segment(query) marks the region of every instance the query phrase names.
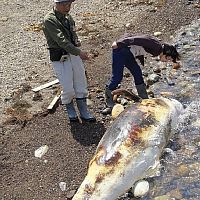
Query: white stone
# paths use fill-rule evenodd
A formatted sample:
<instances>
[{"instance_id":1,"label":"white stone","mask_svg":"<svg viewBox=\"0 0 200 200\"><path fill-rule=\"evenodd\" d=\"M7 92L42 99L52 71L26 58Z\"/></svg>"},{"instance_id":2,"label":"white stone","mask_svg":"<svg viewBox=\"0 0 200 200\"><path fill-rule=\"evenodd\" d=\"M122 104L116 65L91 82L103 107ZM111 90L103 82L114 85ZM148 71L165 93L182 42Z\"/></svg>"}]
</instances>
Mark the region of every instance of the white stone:
<instances>
[{"instance_id":1,"label":"white stone","mask_svg":"<svg viewBox=\"0 0 200 200\"><path fill-rule=\"evenodd\" d=\"M200 119L197 119L194 123L193 121L193 125L197 127L200 127Z\"/></svg>"},{"instance_id":2,"label":"white stone","mask_svg":"<svg viewBox=\"0 0 200 200\"><path fill-rule=\"evenodd\" d=\"M134 188L133 187L133 191L132 191L135 197L140 197L144 196L148 193L149 189L149 183L146 181L142 180L142 181L137 182Z\"/></svg>"},{"instance_id":3,"label":"white stone","mask_svg":"<svg viewBox=\"0 0 200 200\"><path fill-rule=\"evenodd\" d=\"M192 46L188 45L185 45L184 44L183 49L188 49Z\"/></svg>"},{"instance_id":4,"label":"white stone","mask_svg":"<svg viewBox=\"0 0 200 200\"><path fill-rule=\"evenodd\" d=\"M66 182L61 182L60 181L59 186L61 190L61 191L65 191L66 189Z\"/></svg>"},{"instance_id":5,"label":"white stone","mask_svg":"<svg viewBox=\"0 0 200 200\"><path fill-rule=\"evenodd\" d=\"M127 29L128 28L131 26L131 23L128 23L125 25Z\"/></svg>"},{"instance_id":6,"label":"white stone","mask_svg":"<svg viewBox=\"0 0 200 200\"><path fill-rule=\"evenodd\" d=\"M123 106L127 104L128 104L128 100L123 98L121 101L121 105L123 105Z\"/></svg>"},{"instance_id":7,"label":"white stone","mask_svg":"<svg viewBox=\"0 0 200 200\"><path fill-rule=\"evenodd\" d=\"M161 195L163 196L158 196L153 199L156 200L172 200L174 199L167 195Z\"/></svg>"},{"instance_id":8,"label":"white stone","mask_svg":"<svg viewBox=\"0 0 200 200\"><path fill-rule=\"evenodd\" d=\"M154 36L156 36L156 37L161 35L163 33L161 32L154 32Z\"/></svg>"},{"instance_id":9,"label":"white stone","mask_svg":"<svg viewBox=\"0 0 200 200\"><path fill-rule=\"evenodd\" d=\"M34 152L35 157L41 158L46 152L47 154L48 148L48 146L46 145L44 145L42 146L35 151L35 154Z\"/></svg>"},{"instance_id":10,"label":"white stone","mask_svg":"<svg viewBox=\"0 0 200 200\"><path fill-rule=\"evenodd\" d=\"M111 114L114 119L124 110L124 108L121 104L117 104L113 107L112 112Z\"/></svg>"},{"instance_id":11,"label":"white stone","mask_svg":"<svg viewBox=\"0 0 200 200\"><path fill-rule=\"evenodd\" d=\"M94 104L92 100L88 99L87 98L86 103L88 106L93 106Z\"/></svg>"}]
</instances>

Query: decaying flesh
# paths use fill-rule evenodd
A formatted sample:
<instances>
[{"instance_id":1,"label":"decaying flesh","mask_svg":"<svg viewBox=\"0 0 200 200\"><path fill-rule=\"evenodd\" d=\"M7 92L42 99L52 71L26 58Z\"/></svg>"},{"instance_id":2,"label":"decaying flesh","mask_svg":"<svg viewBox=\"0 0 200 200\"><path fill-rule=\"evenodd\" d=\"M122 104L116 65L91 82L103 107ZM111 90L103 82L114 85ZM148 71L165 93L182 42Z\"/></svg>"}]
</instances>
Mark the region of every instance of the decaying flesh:
<instances>
[{"instance_id":1,"label":"decaying flesh","mask_svg":"<svg viewBox=\"0 0 200 200\"><path fill-rule=\"evenodd\" d=\"M108 129L98 145L95 155L91 160L88 167L88 173L74 197L73 200L114 200L131 188L136 181L149 176L156 163L158 162L163 149L171 136L172 131L172 127L176 124L178 116L183 109L181 104L177 101L164 98L159 98L157 99L146 99L139 103L134 104L126 109L118 116L109 129Z\"/></svg>"}]
</instances>

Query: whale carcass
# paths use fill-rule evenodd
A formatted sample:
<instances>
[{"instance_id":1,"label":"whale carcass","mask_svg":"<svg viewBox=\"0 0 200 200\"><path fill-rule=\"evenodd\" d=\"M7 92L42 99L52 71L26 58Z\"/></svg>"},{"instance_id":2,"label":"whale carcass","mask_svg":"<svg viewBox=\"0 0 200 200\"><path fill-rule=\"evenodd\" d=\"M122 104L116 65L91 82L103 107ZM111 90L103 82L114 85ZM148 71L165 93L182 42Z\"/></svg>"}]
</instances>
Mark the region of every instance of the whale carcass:
<instances>
[{"instance_id":1,"label":"whale carcass","mask_svg":"<svg viewBox=\"0 0 200 200\"><path fill-rule=\"evenodd\" d=\"M114 200L131 188L136 181L148 177L157 162L158 162L164 148L168 142L171 136L173 127L176 125L178 117L183 110L182 104L176 100L164 98L155 98L151 99L146 99L132 105L123 111L115 120L107 130L99 143L95 154L91 160L88 167L88 172L84 180L72 200Z\"/></svg>"}]
</instances>

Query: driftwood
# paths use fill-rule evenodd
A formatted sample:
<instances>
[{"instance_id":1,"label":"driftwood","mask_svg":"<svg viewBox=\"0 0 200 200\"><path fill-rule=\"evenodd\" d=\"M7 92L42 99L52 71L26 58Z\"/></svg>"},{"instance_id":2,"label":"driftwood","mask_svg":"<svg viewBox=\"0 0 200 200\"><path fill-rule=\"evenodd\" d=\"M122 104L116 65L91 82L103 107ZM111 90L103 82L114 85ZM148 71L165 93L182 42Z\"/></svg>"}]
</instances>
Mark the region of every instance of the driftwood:
<instances>
[{"instance_id":1,"label":"driftwood","mask_svg":"<svg viewBox=\"0 0 200 200\"><path fill-rule=\"evenodd\" d=\"M132 100L136 102L141 102L142 100L142 98L135 94L125 89L117 89L113 91L112 90L112 95L115 96L123 95L124 96L130 100ZM114 100L115 102L115 99Z\"/></svg>"},{"instance_id":2,"label":"driftwood","mask_svg":"<svg viewBox=\"0 0 200 200\"><path fill-rule=\"evenodd\" d=\"M50 110L52 110L57 102L60 98L62 93L62 91L58 91L56 95L52 101L49 105L47 109Z\"/></svg>"},{"instance_id":3,"label":"driftwood","mask_svg":"<svg viewBox=\"0 0 200 200\"><path fill-rule=\"evenodd\" d=\"M59 83L59 81L57 78L56 80L49 82L38 87L32 89L32 91L37 92L52 85Z\"/></svg>"}]
</instances>

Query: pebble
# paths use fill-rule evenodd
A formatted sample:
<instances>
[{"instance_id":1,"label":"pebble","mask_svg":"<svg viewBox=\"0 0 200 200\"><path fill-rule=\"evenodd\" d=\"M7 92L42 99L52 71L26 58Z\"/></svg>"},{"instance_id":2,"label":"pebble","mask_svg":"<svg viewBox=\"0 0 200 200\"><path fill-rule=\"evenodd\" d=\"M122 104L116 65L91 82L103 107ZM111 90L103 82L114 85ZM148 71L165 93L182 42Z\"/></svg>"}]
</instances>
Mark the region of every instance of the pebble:
<instances>
[{"instance_id":1,"label":"pebble","mask_svg":"<svg viewBox=\"0 0 200 200\"><path fill-rule=\"evenodd\" d=\"M9 18L7 17L1 17L0 20L1 21L3 22L8 21Z\"/></svg>"},{"instance_id":2,"label":"pebble","mask_svg":"<svg viewBox=\"0 0 200 200\"><path fill-rule=\"evenodd\" d=\"M37 92L36 91L33 95L33 96L32 100L35 101L42 101L43 99L41 93Z\"/></svg>"},{"instance_id":3,"label":"pebble","mask_svg":"<svg viewBox=\"0 0 200 200\"><path fill-rule=\"evenodd\" d=\"M103 115L106 115L111 114L112 110L112 109L108 107L109 108L105 108L102 112Z\"/></svg>"},{"instance_id":4,"label":"pebble","mask_svg":"<svg viewBox=\"0 0 200 200\"><path fill-rule=\"evenodd\" d=\"M66 182L61 182L60 181L59 186L61 190L61 191L65 191L66 189Z\"/></svg>"},{"instance_id":5,"label":"pebble","mask_svg":"<svg viewBox=\"0 0 200 200\"><path fill-rule=\"evenodd\" d=\"M71 190L67 192L66 197L68 199L70 199L75 195L76 191L77 190Z\"/></svg>"},{"instance_id":6,"label":"pebble","mask_svg":"<svg viewBox=\"0 0 200 200\"><path fill-rule=\"evenodd\" d=\"M193 125L197 127L200 127L200 119L197 119L197 120L193 122Z\"/></svg>"},{"instance_id":7,"label":"pebble","mask_svg":"<svg viewBox=\"0 0 200 200\"><path fill-rule=\"evenodd\" d=\"M179 69L181 67L180 63L173 63L173 69Z\"/></svg>"},{"instance_id":8,"label":"pebble","mask_svg":"<svg viewBox=\"0 0 200 200\"><path fill-rule=\"evenodd\" d=\"M154 36L158 37L158 36L162 35L162 32L154 32Z\"/></svg>"},{"instance_id":9,"label":"pebble","mask_svg":"<svg viewBox=\"0 0 200 200\"><path fill-rule=\"evenodd\" d=\"M166 195L161 195L163 196L158 196L153 199L154 200L172 200L172 198L170 196Z\"/></svg>"},{"instance_id":10,"label":"pebble","mask_svg":"<svg viewBox=\"0 0 200 200\"><path fill-rule=\"evenodd\" d=\"M40 147L35 151L35 154L34 152L35 157L40 158L45 154L46 154L49 148L47 145L44 145Z\"/></svg>"},{"instance_id":11,"label":"pebble","mask_svg":"<svg viewBox=\"0 0 200 200\"><path fill-rule=\"evenodd\" d=\"M113 119L115 119L124 109L124 108L121 104L117 104L113 107L112 112L111 114Z\"/></svg>"},{"instance_id":12,"label":"pebble","mask_svg":"<svg viewBox=\"0 0 200 200\"><path fill-rule=\"evenodd\" d=\"M182 199L183 195L182 197L181 191L177 188L175 189L170 191L169 194L170 196L176 199Z\"/></svg>"},{"instance_id":13,"label":"pebble","mask_svg":"<svg viewBox=\"0 0 200 200\"><path fill-rule=\"evenodd\" d=\"M147 181L143 180L138 182L137 182L135 187L134 187L132 191L135 197L141 197L145 196L148 192L149 190L149 183Z\"/></svg>"},{"instance_id":14,"label":"pebble","mask_svg":"<svg viewBox=\"0 0 200 200\"><path fill-rule=\"evenodd\" d=\"M151 85L159 81L160 77L160 76L156 74L152 74L148 76L147 80L147 84L150 85Z\"/></svg>"},{"instance_id":15,"label":"pebble","mask_svg":"<svg viewBox=\"0 0 200 200\"><path fill-rule=\"evenodd\" d=\"M153 68L153 71L156 73L161 73L161 68L160 70L159 66L157 66Z\"/></svg>"},{"instance_id":16,"label":"pebble","mask_svg":"<svg viewBox=\"0 0 200 200\"><path fill-rule=\"evenodd\" d=\"M180 176L181 174L181 176L186 174L189 173L189 170L187 166L183 164L182 164L178 167L177 171Z\"/></svg>"},{"instance_id":17,"label":"pebble","mask_svg":"<svg viewBox=\"0 0 200 200\"><path fill-rule=\"evenodd\" d=\"M93 106L94 104L95 103L91 100L87 98L87 102L86 102L88 106Z\"/></svg>"},{"instance_id":18,"label":"pebble","mask_svg":"<svg viewBox=\"0 0 200 200\"><path fill-rule=\"evenodd\" d=\"M184 44L183 49L190 49L192 47L189 45L185 45Z\"/></svg>"}]
</instances>

